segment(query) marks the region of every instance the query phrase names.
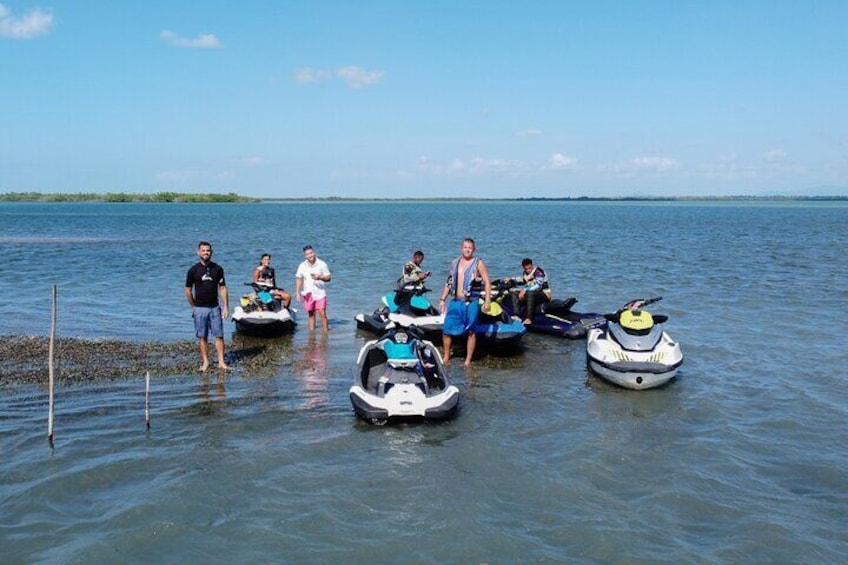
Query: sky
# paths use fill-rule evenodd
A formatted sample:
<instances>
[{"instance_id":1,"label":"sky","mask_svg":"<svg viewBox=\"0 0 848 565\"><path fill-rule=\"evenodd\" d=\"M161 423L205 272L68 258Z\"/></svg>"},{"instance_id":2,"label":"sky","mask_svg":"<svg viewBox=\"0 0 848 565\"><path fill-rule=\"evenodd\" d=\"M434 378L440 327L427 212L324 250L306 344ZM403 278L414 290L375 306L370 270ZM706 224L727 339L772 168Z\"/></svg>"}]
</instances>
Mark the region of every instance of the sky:
<instances>
[{"instance_id":1,"label":"sky","mask_svg":"<svg viewBox=\"0 0 848 565\"><path fill-rule=\"evenodd\" d=\"M233 192L254 197L471 198L782 195L848 195L848 2L843 0L469 1L224 1L0 0L0 192Z\"/></svg>"}]
</instances>

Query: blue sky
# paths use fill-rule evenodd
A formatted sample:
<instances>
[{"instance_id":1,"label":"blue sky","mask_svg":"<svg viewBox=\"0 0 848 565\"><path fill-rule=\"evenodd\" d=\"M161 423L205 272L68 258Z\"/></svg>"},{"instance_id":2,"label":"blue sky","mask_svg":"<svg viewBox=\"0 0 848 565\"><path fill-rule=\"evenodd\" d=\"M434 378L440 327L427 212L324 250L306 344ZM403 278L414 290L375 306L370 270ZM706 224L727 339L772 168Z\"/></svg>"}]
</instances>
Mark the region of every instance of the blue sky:
<instances>
[{"instance_id":1,"label":"blue sky","mask_svg":"<svg viewBox=\"0 0 848 565\"><path fill-rule=\"evenodd\" d=\"M848 194L848 1L498 1L340 1L146 2L0 0L0 191L71 192L231 192L262 197L352 196L359 197L529 197L671 195Z\"/></svg>"}]
</instances>

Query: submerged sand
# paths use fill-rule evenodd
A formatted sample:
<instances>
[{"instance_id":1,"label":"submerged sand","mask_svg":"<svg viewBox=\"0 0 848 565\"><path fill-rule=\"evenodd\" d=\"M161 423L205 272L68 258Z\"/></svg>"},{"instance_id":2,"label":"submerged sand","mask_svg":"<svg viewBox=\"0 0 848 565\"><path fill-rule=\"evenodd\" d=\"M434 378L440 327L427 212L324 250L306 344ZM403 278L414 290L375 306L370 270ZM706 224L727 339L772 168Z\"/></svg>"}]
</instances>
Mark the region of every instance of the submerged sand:
<instances>
[{"instance_id":1,"label":"submerged sand","mask_svg":"<svg viewBox=\"0 0 848 565\"><path fill-rule=\"evenodd\" d=\"M57 381L80 382L140 377L149 371L153 374L182 374L196 372L199 366L199 355L196 341L160 342L145 342L141 343L110 339L57 338L54 345L54 374ZM49 377L48 356L49 338L41 336L0 336L0 384L47 382ZM226 359L231 366L235 365L250 369L262 369L274 363L276 355L266 355L266 347L233 347L228 343ZM210 343L210 352L214 354L214 349Z\"/></svg>"}]
</instances>

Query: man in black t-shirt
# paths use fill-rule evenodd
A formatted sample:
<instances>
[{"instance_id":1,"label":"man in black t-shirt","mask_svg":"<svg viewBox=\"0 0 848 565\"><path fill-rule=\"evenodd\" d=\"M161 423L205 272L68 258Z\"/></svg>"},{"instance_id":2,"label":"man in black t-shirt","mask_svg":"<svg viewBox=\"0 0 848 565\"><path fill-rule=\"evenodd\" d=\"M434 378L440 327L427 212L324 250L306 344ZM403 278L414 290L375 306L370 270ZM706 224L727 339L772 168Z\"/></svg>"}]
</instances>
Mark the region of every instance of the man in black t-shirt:
<instances>
[{"instance_id":1,"label":"man in black t-shirt","mask_svg":"<svg viewBox=\"0 0 848 565\"><path fill-rule=\"evenodd\" d=\"M224 359L224 340L223 319L228 318L228 292L225 281L223 267L211 261L212 248L210 243L203 241L199 243L197 253L201 260L189 269L186 276L185 295L192 309L196 335L199 341L199 346L202 363L200 370L206 371L209 364L207 339L210 331L214 337L219 369L229 369ZM219 305L219 295L223 306Z\"/></svg>"}]
</instances>

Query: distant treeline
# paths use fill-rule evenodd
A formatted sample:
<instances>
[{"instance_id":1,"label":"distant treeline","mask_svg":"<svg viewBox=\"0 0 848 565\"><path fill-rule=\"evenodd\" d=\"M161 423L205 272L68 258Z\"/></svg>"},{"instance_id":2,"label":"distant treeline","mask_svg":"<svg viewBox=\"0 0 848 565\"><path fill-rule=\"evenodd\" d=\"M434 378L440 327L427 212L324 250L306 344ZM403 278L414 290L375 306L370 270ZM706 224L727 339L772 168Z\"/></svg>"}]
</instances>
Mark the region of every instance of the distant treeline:
<instances>
[{"instance_id":1,"label":"distant treeline","mask_svg":"<svg viewBox=\"0 0 848 565\"><path fill-rule=\"evenodd\" d=\"M794 196L772 195L735 195L731 196L683 196L661 197L642 196L624 197L566 197L558 198L536 197L516 198L510 200L527 201L841 201L848 200L848 196Z\"/></svg>"},{"instance_id":2,"label":"distant treeline","mask_svg":"<svg viewBox=\"0 0 848 565\"><path fill-rule=\"evenodd\" d=\"M280 202L485 202L508 201L547 202L567 201L576 202L603 202L638 201L651 202L674 201L847 201L848 196L799 196L765 195L703 196L681 196L661 197L643 196L621 197L524 197L506 198L444 197L420 198L368 198L332 196L328 197L313 197L257 198L242 196L235 193L219 194L208 193L202 194L167 192L148 194L122 193L59 193L12 192L0 194L0 201L73 202L178 202L211 203Z\"/></svg>"},{"instance_id":3,"label":"distant treeline","mask_svg":"<svg viewBox=\"0 0 848 565\"><path fill-rule=\"evenodd\" d=\"M242 196L234 193L220 194L207 193L201 194L170 192L159 192L151 194L143 194L116 192L102 193L49 193L27 192L13 192L0 194L0 201L29 201L52 202L177 202L210 203L259 202L259 199Z\"/></svg>"}]
</instances>

